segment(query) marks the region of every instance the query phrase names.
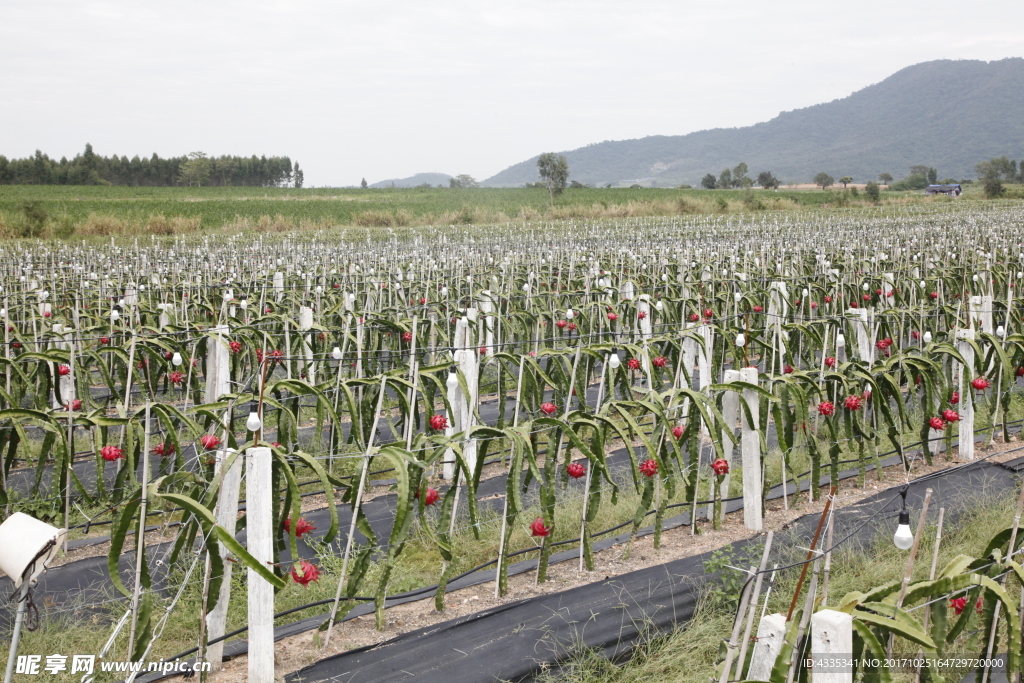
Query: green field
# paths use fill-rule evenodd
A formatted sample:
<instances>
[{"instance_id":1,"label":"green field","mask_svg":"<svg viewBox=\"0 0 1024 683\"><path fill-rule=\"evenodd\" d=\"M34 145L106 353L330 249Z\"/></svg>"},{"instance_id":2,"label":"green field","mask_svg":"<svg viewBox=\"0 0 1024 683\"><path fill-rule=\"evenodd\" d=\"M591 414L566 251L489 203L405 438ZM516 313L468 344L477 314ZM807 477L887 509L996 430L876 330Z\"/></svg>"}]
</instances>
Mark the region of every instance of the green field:
<instances>
[{"instance_id":1,"label":"green field","mask_svg":"<svg viewBox=\"0 0 1024 683\"><path fill-rule=\"evenodd\" d=\"M610 189L570 188L552 202L544 189L440 189L312 189L232 187L201 188L139 188L119 186L67 186L23 185L0 187L0 236L78 237L141 234L170 234L205 231L322 229L337 226L395 227L408 225L497 224L518 221L583 218L609 218L714 213L743 213L871 206L863 195L838 189L826 191L704 190L637 188ZM882 204L951 201L947 198L925 198L919 193L883 193ZM982 198L972 186L960 201ZM1020 195L1020 188L1009 188L1008 196ZM35 202L34 219L25 206Z\"/></svg>"}]
</instances>

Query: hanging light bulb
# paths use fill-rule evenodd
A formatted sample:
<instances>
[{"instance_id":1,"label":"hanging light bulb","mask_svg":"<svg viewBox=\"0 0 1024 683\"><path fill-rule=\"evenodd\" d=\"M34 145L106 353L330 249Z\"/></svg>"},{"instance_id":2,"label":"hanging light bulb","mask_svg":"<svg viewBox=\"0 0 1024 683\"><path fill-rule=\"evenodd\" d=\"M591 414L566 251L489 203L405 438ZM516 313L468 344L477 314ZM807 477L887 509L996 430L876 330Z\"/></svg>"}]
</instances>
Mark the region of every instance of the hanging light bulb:
<instances>
[{"instance_id":1,"label":"hanging light bulb","mask_svg":"<svg viewBox=\"0 0 1024 683\"><path fill-rule=\"evenodd\" d=\"M110 318L113 322L114 321L118 320L120 318L120 314L118 310L116 309L112 309L110 314Z\"/></svg>"},{"instance_id":2,"label":"hanging light bulb","mask_svg":"<svg viewBox=\"0 0 1024 683\"><path fill-rule=\"evenodd\" d=\"M866 283L863 283L862 288L864 291L868 291L869 287L868 283L864 282Z\"/></svg>"},{"instance_id":3,"label":"hanging light bulb","mask_svg":"<svg viewBox=\"0 0 1024 683\"><path fill-rule=\"evenodd\" d=\"M183 362L180 352L175 351L173 355L171 361L174 366L181 366Z\"/></svg>"},{"instance_id":4,"label":"hanging light bulb","mask_svg":"<svg viewBox=\"0 0 1024 683\"><path fill-rule=\"evenodd\" d=\"M336 360L340 361L342 357L342 353L339 347L335 346L333 350L332 351L332 357Z\"/></svg>"},{"instance_id":5,"label":"hanging light bulb","mask_svg":"<svg viewBox=\"0 0 1024 683\"><path fill-rule=\"evenodd\" d=\"M658 301L655 306L656 310L660 312L664 310L664 305L662 301Z\"/></svg>"},{"instance_id":6,"label":"hanging light bulb","mask_svg":"<svg viewBox=\"0 0 1024 683\"><path fill-rule=\"evenodd\" d=\"M906 496L907 490L905 487L901 492L903 507L900 512L898 525L893 538L894 545L899 549L904 550L909 550L913 544L914 540L914 535L909 525L910 519L909 511L906 508Z\"/></svg>"},{"instance_id":7,"label":"hanging light bulb","mask_svg":"<svg viewBox=\"0 0 1024 683\"><path fill-rule=\"evenodd\" d=\"M738 292L737 292L735 293L734 294L734 300L737 304L738 303L742 300L742 294Z\"/></svg>"},{"instance_id":8,"label":"hanging light bulb","mask_svg":"<svg viewBox=\"0 0 1024 683\"><path fill-rule=\"evenodd\" d=\"M257 411L251 411L246 421L246 429L253 432L259 431L262 426L262 422Z\"/></svg>"},{"instance_id":9,"label":"hanging light bulb","mask_svg":"<svg viewBox=\"0 0 1024 683\"><path fill-rule=\"evenodd\" d=\"M996 335L1000 337L1004 336L1005 332L1005 328L1001 325L997 327L996 331Z\"/></svg>"},{"instance_id":10,"label":"hanging light bulb","mask_svg":"<svg viewBox=\"0 0 1024 683\"><path fill-rule=\"evenodd\" d=\"M246 310L248 305L248 302L246 298L242 298L239 302L239 305L242 310Z\"/></svg>"},{"instance_id":11,"label":"hanging light bulb","mask_svg":"<svg viewBox=\"0 0 1024 683\"><path fill-rule=\"evenodd\" d=\"M930 331L925 331L923 335L923 340L925 344L931 343L932 339L932 335Z\"/></svg>"},{"instance_id":12,"label":"hanging light bulb","mask_svg":"<svg viewBox=\"0 0 1024 683\"><path fill-rule=\"evenodd\" d=\"M745 346L746 342L745 334L740 333L735 337L735 342L736 346L741 347Z\"/></svg>"},{"instance_id":13,"label":"hanging light bulb","mask_svg":"<svg viewBox=\"0 0 1024 683\"><path fill-rule=\"evenodd\" d=\"M455 366L452 366L449 371L449 374L446 381L446 385L448 389L453 390L459 386L458 378Z\"/></svg>"},{"instance_id":14,"label":"hanging light bulb","mask_svg":"<svg viewBox=\"0 0 1024 683\"><path fill-rule=\"evenodd\" d=\"M529 293L531 288L529 283L527 283L523 285L523 291Z\"/></svg>"},{"instance_id":15,"label":"hanging light bulb","mask_svg":"<svg viewBox=\"0 0 1024 683\"><path fill-rule=\"evenodd\" d=\"M836 340L836 344L837 348L844 348L846 343L845 336L842 334L838 334Z\"/></svg>"},{"instance_id":16,"label":"hanging light bulb","mask_svg":"<svg viewBox=\"0 0 1024 683\"><path fill-rule=\"evenodd\" d=\"M621 362L618 353L617 348L613 348L609 356L608 361L609 367L614 370L621 366Z\"/></svg>"},{"instance_id":17,"label":"hanging light bulb","mask_svg":"<svg viewBox=\"0 0 1024 683\"><path fill-rule=\"evenodd\" d=\"M572 310L571 308L566 310L566 318L572 318L574 315L573 308Z\"/></svg>"}]
</instances>

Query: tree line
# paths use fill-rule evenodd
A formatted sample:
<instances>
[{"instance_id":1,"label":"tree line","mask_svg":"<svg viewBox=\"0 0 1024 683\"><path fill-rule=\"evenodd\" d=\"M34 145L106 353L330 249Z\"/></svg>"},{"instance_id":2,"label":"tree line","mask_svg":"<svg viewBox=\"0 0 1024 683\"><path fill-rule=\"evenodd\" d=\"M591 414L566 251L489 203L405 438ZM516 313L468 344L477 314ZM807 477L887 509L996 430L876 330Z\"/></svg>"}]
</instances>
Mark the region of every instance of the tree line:
<instances>
[{"instance_id":1,"label":"tree line","mask_svg":"<svg viewBox=\"0 0 1024 683\"><path fill-rule=\"evenodd\" d=\"M718 177L710 173L706 174L701 181L701 186L705 189L733 189L750 188L756 184L765 189L776 189L781 185L781 181L773 176L772 171L761 171L755 180L747 177L748 169L747 163L741 162L733 169L725 168Z\"/></svg>"},{"instance_id":2,"label":"tree line","mask_svg":"<svg viewBox=\"0 0 1024 683\"><path fill-rule=\"evenodd\" d=\"M46 185L110 185L152 187L179 186L252 186L265 187L302 186L305 177L298 163L293 163L288 156L256 157L225 156L211 157L202 152L194 152L186 156L162 158L155 153L150 157L102 156L96 154L90 144L86 144L84 151L69 161L65 156L58 161L37 150L32 157L10 160L0 154L0 184L11 185L25 184Z\"/></svg>"}]
</instances>

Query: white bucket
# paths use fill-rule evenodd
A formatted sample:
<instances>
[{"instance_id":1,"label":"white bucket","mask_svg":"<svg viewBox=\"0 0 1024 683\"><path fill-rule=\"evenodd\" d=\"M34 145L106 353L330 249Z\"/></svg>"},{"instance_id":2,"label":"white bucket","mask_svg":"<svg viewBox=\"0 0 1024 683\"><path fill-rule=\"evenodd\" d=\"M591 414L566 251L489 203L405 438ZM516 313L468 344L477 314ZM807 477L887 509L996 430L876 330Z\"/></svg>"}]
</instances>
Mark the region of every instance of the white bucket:
<instances>
[{"instance_id":1,"label":"white bucket","mask_svg":"<svg viewBox=\"0 0 1024 683\"><path fill-rule=\"evenodd\" d=\"M21 587L23 581L28 581L29 586L33 586L60 549L63 531L23 513L16 512L0 525L0 570L12 579L16 589Z\"/></svg>"}]
</instances>

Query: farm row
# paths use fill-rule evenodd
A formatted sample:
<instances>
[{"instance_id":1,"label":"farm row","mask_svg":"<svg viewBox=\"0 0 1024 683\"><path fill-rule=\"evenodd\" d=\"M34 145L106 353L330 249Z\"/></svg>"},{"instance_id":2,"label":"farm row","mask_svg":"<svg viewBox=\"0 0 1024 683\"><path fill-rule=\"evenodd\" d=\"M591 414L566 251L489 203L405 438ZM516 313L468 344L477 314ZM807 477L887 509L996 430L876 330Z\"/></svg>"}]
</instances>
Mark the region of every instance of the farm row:
<instances>
[{"instance_id":1,"label":"farm row","mask_svg":"<svg viewBox=\"0 0 1024 683\"><path fill-rule=\"evenodd\" d=\"M134 586L110 576L132 604L131 651L140 658L154 646L157 619L143 534L131 535L154 509L178 511L174 561L200 539L206 551L203 639L222 635L234 561L249 568L249 586L324 581L319 562L302 551L304 491L322 491L329 511L321 552L341 555L332 624L369 593L382 626L392 567L410 540L427 538L446 570L436 576L438 603L460 559L452 537L461 523L480 535L477 489L497 471L508 476L501 507L496 582L503 592L509 553L526 538L538 556L540 582L555 543L577 537L581 566L592 566L591 535L602 512L627 494L636 506L628 527L635 534L652 509L656 541L668 506L707 507L717 523L724 498L743 497L746 527L759 530L766 491L795 477L815 498L819 479L851 460L863 476L882 451L894 451L911 468L910 452L921 447L925 462L957 443L960 458L971 459L976 429L1003 430L1022 414L1014 388L1024 372L1023 311L1015 291L1024 276L1024 213L1013 203L980 212L968 205L862 214L773 215L739 220L725 216L541 224L508 230L428 228L344 242L318 234L172 238L107 246L16 244L5 247L0 265L4 318L0 505L40 513L67 528L111 520L111 563L125 550L139 551ZM363 498L373 472L394 480L395 506L385 534L365 517ZM236 540L238 496L247 496L246 545ZM257 458L267 463L266 480L252 480ZM352 511L347 529L339 522L335 502ZM611 451L623 450L627 466L610 466ZM576 520L567 524L561 507L572 504Z\"/></svg>"}]
</instances>

